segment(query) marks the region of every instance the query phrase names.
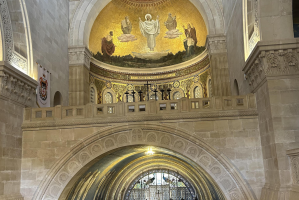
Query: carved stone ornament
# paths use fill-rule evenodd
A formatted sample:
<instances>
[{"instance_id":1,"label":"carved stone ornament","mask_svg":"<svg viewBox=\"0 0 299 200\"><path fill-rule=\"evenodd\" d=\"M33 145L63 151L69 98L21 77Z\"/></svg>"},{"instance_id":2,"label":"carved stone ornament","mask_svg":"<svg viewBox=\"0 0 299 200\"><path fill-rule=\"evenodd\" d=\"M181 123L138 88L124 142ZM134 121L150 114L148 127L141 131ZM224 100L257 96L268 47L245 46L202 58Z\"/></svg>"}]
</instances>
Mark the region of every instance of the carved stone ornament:
<instances>
[{"instance_id":1,"label":"carved stone ornament","mask_svg":"<svg viewBox=\"0 0 299 200\"><path fill-rule=\"evenodd\" d=\"M83 46L81 47L70 47L69 50L69 65L83 65L90 69L90 60L92 56L91 52L85 47Z\"/></svg>"},{"instance_id":2,"label":"carved stone ornament","mask_svg":"<svg viewBox=\"0 0 299 200\"><path fill-rule=\"evenodd\" d=\"M291 166L292 176L293 184L295 185L299 185L299 148L295 149L293 149L287 150L287 154L290 158L290 162Z\"/></svg>"},{"instance_id":3,"label":"carved stone ornament","mask_svg":"<svg viewBox=\"0 0 299 200\"><path fill-rule=\"evenodd\" d=\"M28 81L29 77L24 78L19 75L21 74L16 74L12 70L5 66L0 66L0 97L6 99L13 101L20 104L24 106L31 107L35 100L35 98L37 82L33 80L29 80Z\"/></svg>"},{"instance_id":4,"label":"carved stone ornament","mask_svg":"<svg viewBox=\"0 0 299 200\"><path fill-rule=\"evenodd\" d=\"M0 10L2 22L3 30L4 41L5 53L5 60L11 64L12 66L17 68L27 74L28 72L28 66L27 59L22 56L16 52L14 51L13 40L13 36L12 27L9 10L8 8L7 1L5 0L0 0Z\"/></svg>"},{"instance_id":5,"label":"carved stone ornament","mask_svg":"<svg viewBox=\"0 0 299 200\"><path fill-rule=\"evenodd\" d=\"M298 65L298 61L299 57L297 49L288 49L262 50L257 49L253 54L253 56L248 60L244 69L243 70L246 76L246 80L248 80L253 92L259 87L259 85L265 81L267 77L276 76L274 77L281 76L290 76L294 75L299 74Z\"/></svg>"},{"instance_id":6,"label":"carved stone ornament","mask_svg":"<svg viewBox=\"0 0 299 200\"><path fill-rule=\"evenodd\" d=\"M226 37L223 35L218 35L216 36L208 36L207 39L207 47L209 51L210 54L221 53L226 53L227 51Z\"/></svg>"}]
</instances>

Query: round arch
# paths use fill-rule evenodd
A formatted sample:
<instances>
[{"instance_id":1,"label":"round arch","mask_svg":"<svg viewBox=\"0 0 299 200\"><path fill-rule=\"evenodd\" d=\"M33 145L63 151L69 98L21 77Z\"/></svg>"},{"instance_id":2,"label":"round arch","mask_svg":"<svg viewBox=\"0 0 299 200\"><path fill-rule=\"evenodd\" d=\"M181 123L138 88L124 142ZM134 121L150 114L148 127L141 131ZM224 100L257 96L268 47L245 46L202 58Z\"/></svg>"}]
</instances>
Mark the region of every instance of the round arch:
<instances>
[{"instance_id":1,"label":"round arch","mask_svg":"<svg viewBox=\"0 0 299 200\"><path fill-rule=\"evenodd\" d=\"M70 23L69 40L69 46L88 46L91 29L96 18L100 12L111 0L81 0L75 11ZM216 0L190 0L199 11L201 13L207 27L208 35L220 34L224 34L224 26L223 7L221 2Z\"/></svg>"},{"instance_id":2,"label":"round arch","mask_svg":"<svg viewBox=\"0 0 299 200\"><path fill-rule=\"evenodd\" d=\"M168 149L192 160L209 174L222 189L227 199L250 200L256 198L248 185L241 175L227 157L215 150L203 141L193 136L188 132L179 128L175 129L166 125L149 124L143 125L137 124L128 126L116 126L112 128L99 131L85 138L71 149L71 150L59 159L53 166L42 181L34 195L33 200L51 200L58 199L64 189L70 180L82 169L102 155L112 150L133 145L144 145L155 146ZM217 167L220 171L220 173L215 174L214 167Z\"/></svg>"}]
</instances>

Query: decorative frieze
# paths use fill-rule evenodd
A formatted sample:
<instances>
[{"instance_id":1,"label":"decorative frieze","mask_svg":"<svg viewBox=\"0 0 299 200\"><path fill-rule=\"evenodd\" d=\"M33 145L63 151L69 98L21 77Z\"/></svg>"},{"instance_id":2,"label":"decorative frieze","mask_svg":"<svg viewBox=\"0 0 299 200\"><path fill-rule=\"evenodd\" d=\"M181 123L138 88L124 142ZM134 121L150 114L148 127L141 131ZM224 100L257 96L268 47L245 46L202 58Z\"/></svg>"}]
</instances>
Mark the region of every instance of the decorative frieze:
<instances>
[{"instance_id":1,"label":"decorative frieze","mask_svg":"<svg viewBox=\"0 0 299 200\"><path fill-rule=\"evenodd\" d=\"M14 71L12 67L8 67L4 65L0 65L0 97L6 99L13 101L20 104L24 106L30 107L34 103L36 96L35 97L36 91L37 82L16 70Z\"/></svg>"},{"instance_id":2,"label":"decorative frieze","mask_svg":"<svg viewBox=\"0 0 299 200\"><path fill-rule=\"evenodd\" d=\"M263 82L265 82L267 77L285 76L289 76L298 75L299 73L298 63L299 55L298 53L299 51L296 47L292 48L290 45L289 48L278 48L278 45L273 45L273 48L269 48L269 45L261 45L257 44L259 45L248 60L244 69L242 70L245 72L245 76L248 81L251 88L254 92Z\"/></svg>"},{"instance_id":3,"label":"decorative frieze","mask_svg":"<svg viewBox=\"0 0 299 200\"><path fill-rule=\"evenodd\" d=\"M69 65L83 65L90 69L90 60L92 56L91 52L85 47L83 46L79 47L70 47L69 50Z\"/></svg>"},{"instance_id":4,"label":"decorative frieze","mask_svg":"<svg viewBox=\"0 0 299 200\"><path fill-rule=\"evenodd\" d=\"M216 35L214 36L209 36L207 37L206 46L209 51L210 54L221 53L226 53L227 51L226 36L222 35Z\"/></svg>"}]
</instances>

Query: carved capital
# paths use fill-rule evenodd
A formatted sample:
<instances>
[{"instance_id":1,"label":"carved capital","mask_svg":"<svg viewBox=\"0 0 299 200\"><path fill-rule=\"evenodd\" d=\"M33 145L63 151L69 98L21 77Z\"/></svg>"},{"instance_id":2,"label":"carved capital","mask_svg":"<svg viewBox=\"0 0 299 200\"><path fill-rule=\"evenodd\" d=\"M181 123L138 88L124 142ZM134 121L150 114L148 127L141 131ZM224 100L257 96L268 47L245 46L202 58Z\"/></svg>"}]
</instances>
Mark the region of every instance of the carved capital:
<instances>
[{"instance_id":1,"label":"carved capital","mask_svg":"<svg viewBox=\"0 0 299 200\"><path fill-rule=\"evenodd\" d=\"M299 75L299 66L298 62L299 56L297 46L298 42L294 39L293 43L288 42L283 45L281 44L274 44L270 45L268 44L258 43L257 47L248 59L243 70L245 72L246 78L250 85L253 92L256 91L259 86L266 81L267 78L271 77L286 76L290 76Z\"/></svg>"},{"instance_id":2,"label":"carved capital","mask_svg":"<svg viewBox=\"0 0 299 200\"><path fill-rule=\"evenodd\" d=\"M207 38L206 42L206 46L209 51L210 54L222 53L226 53L227 51L226 36L222 35L209 35Z\"/></svg>"},{"instance_id":3,"label":"carved capital","mask_svg":"<svg viewBox=\"0 0 299 200\"><path fill-rule=\"evenodd\" d=\"M291 164L292 176L294 186L295 185L299 185L299 148L295 149L289 150L287 152L288 157L289 156Z\"/></svg>"},{"instance_id":4,"label":"carved capital","mask_svg":"<svg viewBox=\"0 0 299 200\"><path fill-rule=\"evenodd\" d=\"M7 99L5 100L10 100L23 106L30 107L33 105L35 99L36 93L37 82L31 78L29 76L25 75L6 63L4 66L2 62L2 65L0 65L0 98Z\"/></svg>"},{"instance_id":5,"label":"carved capital","mask_svg":"<svg viewBox=\"0 0 299 200\"><path fill-rule=\"evenodd\" d=\"M71 47L69 49L69 65L83 65L89 69L90 69L90 60L92 56L91 52L84 46L83 46Z\"/></svg>"}]
</instances>

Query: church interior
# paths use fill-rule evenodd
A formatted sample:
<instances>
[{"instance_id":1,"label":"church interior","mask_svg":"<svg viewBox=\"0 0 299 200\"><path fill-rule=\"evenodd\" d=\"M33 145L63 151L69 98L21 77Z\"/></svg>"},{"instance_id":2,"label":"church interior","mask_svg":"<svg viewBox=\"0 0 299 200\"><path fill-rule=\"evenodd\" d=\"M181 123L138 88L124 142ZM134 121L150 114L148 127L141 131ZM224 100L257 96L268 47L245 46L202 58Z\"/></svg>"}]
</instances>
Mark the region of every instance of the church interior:
<instances>
[{"instance_id":1,"label":"church interior","mask_svg":"<svg viewBox=\"0 0 299 200\"><path fill-rule=\"evenodd\" d=\"M0 200L299 200L299 0L54 0L0 0L0 183Z\"/></svg>"}]
</instances>

